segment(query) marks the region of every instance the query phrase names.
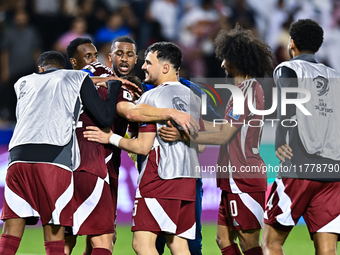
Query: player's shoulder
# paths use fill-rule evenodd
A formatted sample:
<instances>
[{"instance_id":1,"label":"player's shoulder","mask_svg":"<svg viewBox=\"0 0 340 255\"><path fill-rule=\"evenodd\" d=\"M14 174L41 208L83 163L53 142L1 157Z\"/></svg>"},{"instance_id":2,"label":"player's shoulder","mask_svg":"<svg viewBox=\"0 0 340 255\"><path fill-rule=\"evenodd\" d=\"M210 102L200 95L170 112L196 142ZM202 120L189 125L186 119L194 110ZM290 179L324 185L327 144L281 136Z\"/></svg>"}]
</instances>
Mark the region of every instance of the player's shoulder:
<instances>
[{"instance_id":1,"label":"player's shoulder","mask_svg":"<svg viewBox=\"0 0 340 255\"><path fill-rule=\"evenodd\" d=\"M111 69L100 62L94 62L87 65L83 68L83 71L91 72L93 75L94 76L105 77L114 76L114 74Z\"/></svg>"},{"instance_id":2,"label":"player's shoulder","mask_svg":"<svg viewBox=\"0 0 340 255\"><path fill-rule=\"evenodd\" d=\"M297 76L297 75L292 65L291 61L286 61L284 62L283 62L276 67L274 71L274 77L279 78L296 78Z\"/></svg>"}]
</instances>

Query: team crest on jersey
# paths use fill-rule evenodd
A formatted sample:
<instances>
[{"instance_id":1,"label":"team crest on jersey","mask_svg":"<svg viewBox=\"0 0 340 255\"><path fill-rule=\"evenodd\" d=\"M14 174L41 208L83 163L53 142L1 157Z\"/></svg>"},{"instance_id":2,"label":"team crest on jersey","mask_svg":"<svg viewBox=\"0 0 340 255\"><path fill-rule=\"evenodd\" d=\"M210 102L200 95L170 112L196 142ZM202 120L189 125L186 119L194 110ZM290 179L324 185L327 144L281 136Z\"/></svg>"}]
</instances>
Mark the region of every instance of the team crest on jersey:
<instances>
[{"instance_id":1,"label":"team crest on jersey","mask_svg":"<svg viewBox=\"0 0 340 255\"><path fill-rule=\"evenodd\" d=\"M318 91L318 96L320 96L327 95L329 88L328 83L329 85L329 80L326 78L321 76L317 76L317 77L312 80L316 83L317 93Z\"/></svg>"},{"instance_id":2,"label":"team crest on jersey","mask_svg":"<svg viewBox=\"0 0 340 255\"><path fill-rule=\"evenodd\" d=\"M86 69L90 71L91 73L92 71L92 75L96 70L93 66L89 65L85 66L84 69Z\"/></svg>"},{"instance_id":3,"label":"team crest on jersey","mask_svg":"<svg viewBox=\"0 0 340 255\"><path fill-rule=\"evenodd\" d=\"M20 90L26 85L26 81L24 81L26 80L22 81L19 88Z\"/></svg>"},{"instance_id":4,"label":"team crest on jersey","mask_svg":"<svg viewBox=\"0 0 340 255\"><path fill-rule=\"evenodd\" d=\"M238 121L241 115L235 114L233 114L233 110L232 108L228 115L230 117L233 119L236 119L234 120Z\"/></svg>"},{"instance_id":5,"label":"team crest on jersey","mask_svg":"<svg viewBox=\"0 0 340 255\"><path fill-rule=\"evenodd\" d=\"M174 97L172 100L173 107L178 110L183 112L187 112L186 108L187 104L179 97Z\"/></svg>"},{"instance_id":6,"label":"team crest on jersey","mask_svg":"<svg viewBox=\"0 0 340 255\"><path fill-rule=\"evenodd\" d=\"M133 99L130 93L129 92L124 90L123 93L123 98L124 98L130 101L133 101Z\"/></svg>"}]
</instances>

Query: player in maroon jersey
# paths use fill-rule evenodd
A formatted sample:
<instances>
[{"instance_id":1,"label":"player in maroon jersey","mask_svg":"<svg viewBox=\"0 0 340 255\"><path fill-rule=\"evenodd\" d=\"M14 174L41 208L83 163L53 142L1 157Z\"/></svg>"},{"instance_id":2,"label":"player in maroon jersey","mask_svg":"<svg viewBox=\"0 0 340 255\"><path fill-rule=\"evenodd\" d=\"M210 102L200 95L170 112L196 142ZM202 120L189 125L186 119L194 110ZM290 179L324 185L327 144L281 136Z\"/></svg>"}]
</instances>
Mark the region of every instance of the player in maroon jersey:
<instances>
[{"instance_id":1,"label":"player in maroon jersey","mask_svg":"<svg viewBox=\"0 0 340 255\"><path fill-rule=\"evenodd\" d=\"M78 204L78 208L74 215L74 219L73 236L67 238L66 254L70 254L72 249L75 244L75 235L84 234L88 235L88 240L85 254L96 254L95 252L101 252L101 254L112 252L113 247L111 239L115 240L113 233L112 223L114 225L117 202L118 174L120 163L120 149L113 146L109 147L109 151L99 144L89 142L83 138L82 132L85 131L86 126L93 126L97 124L91 121L92 117L86 114L86 108L80 119L82 125L77 130L77 136L81 152L82 162L81 166L75 172L75 199ZM117 123L111 127L114 133L121 135L125 134L127 127L128 120L137 121L142 121L167 120L173 115L178 115L178 111L173 111L173 109L156 109L147 105L136 108L132 101L132 96L127 89L121 89L117 105L117 114L115 118ZM114 75L110 68L106 67L98 62L87 63L90 61L97 60L97 50L90 40L82 38L78 38L71 42L68 48L68 54L72 64L75 69L81 68L95 77L109 77ZM99 87L98 92L104 99L108 90L103 87ZM94 199L92 208L86 207L86 202L90 199ZM100 220L102 228L99 228L98 215L101 215ZM85 180L89 180L91 184L84 186ZM182 115L177 119L180 120L187 116ZM102 213L106 205L108 206L106 212ZM97 191L102 189L102 194ZM83 64L88 64L83 67L80 66ZM91 246L94 248L91 253ZM107 203L108 200L113 203Z\"/></svg>"},{"instance_id":2,"label":"player in maroon jersey","mask_svg":"<svg viewBox=\"0 0 340 255\"><path fill-rule=\"evenodd\" d=\"M241 254L236 241L237 237L243 253L247 255L263 253L259 243L260 230L263 224L266 184L266 175L259 173L249 173L241 172L248 166L254 166L261 167L265 165L259 153L259 146L263 129L258 124L264 117L250 113L246 99L244 103L244 115L237 115L233 113L233 98L231 98L227 105L224 118L229 123L213 127L212 123L205 126L206 130L219 130L214 132L201 132L191 137L191 141L201 144L217 144L221 145L217 166L226 167L235 170L218 175L217 182L222 191L218 220L218 224L216 240L222 254ZM238 24L234 29L228 32L224 30L220 31L216 39L216 55L223 60L221 67L225 70L228 77L233 77L236 85L246 96L247 90L252 90L253 100L257 110L264 110L264 93L262 88L255 78L259 78L272 73L273 67L273 56L266 44L252 35L251 31L242 29ZM253 126L247 125L250 120Z\"/></svg>"},{"instance_id":3,"label":"player in maroon jersey","mask_svg":"<svg viewBox=\"0 0 340 255\"><path fill-rule=\"evenodd\" d=\"M190 167L188 157L193 156L198 160L196 150L191 151L187 144L182 142L170 143L162 142L157 136L156 125L164 125L165 121L156 123L140 123L138 138L133 140L124 138L116 134L110 134L103 138L101 132L95 127L90 127L91 131L85 132L85 136L90 140L105 143L111 142L110 137L123 138L117 143L111 143L122 149L144 155L134 207L132 229L134 233L133 246L137 254L157 254L155 243L158 234L166 234L168 246L173 254L189 254L187 239L195 239L195 204L196 176L189 175ZM144 94L138 103L147 103L161 107L175 106L173 98L179 103L183 102L183 111L189 111L189 98L199 100L194 94L190 96L190 89L182 85L178 82L176 74L180 65L182 56L180 49L172 43L156 43L148 48L143 69L146 74L146 81L158 87ZM199 118L199 102L194 111L196 118ZM166 179L163 175L169 175Z\"/></svg>"},{"instance_id":4,"label":"player in maroon jersey","mask_svg":"<svg viewBox=\"0 0 340 255\"><path fill-rule=\"evenodd\" d=\"M316 21L308 19L300 19L290 25L289 32L290 36L287 49L292 60L280 63L274 71L274 79L279 92L278 101L277 118L280 122L284 119L296 119L298 125L289 128L282 125L277 125L275 140L276 155L280 160L280 168L284 170L279 171L271 189L266 206L262 242L262 246L265 254L271 254L280 255L284 254L283 245L293 228L303 215L311 238L314 244L315 254L322 255L337 255L337 244L340 234L340 175L335 169L340 165L339 154L339 140L335 139L339 133L337 122L339 114L338 83L340 75L339 70L335 70L316 61L315 54L323 44L324 32L321 26ZM308 122L294 104L287 106L284 114L281 108L281 90L303 88L308 89L311 95L308 103L302 104L312 116L307 116ZM300 98L299 93L290 93L289 100ZM283 169L292 169L287 172Z\"/></svg>"}]
</instances>

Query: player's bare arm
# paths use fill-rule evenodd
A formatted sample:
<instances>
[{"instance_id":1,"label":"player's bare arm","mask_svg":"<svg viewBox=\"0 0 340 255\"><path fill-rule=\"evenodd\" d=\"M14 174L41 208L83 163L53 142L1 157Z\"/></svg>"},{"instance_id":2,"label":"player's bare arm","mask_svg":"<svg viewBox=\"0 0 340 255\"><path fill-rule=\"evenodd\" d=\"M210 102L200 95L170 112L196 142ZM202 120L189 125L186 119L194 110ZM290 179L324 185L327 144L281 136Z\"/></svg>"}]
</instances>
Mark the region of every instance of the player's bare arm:
<instances>
[{"instance_id":1,"label":"player's bare arm","mask_svg":"<svg viewBox=\"0 0 340 255\"><path fill-rule=\"evenodd\" d=\"M237 130L237 128L236 127L229 124L223 124L221 130L217 131L211 131L199 132L193 135L191 135L191 141L200 144L208 144L221 145L227 143L232 137Z\"/></svg>"},{"instance_id":2,"label":"player's bare arm","mask_svg":"<svg viewBox=\"0 0 340 255\"><path fill-rule=\"evenodd\" d=\"M182 130L178 130L175 126L172 125L171 121L168 121L167 124L169 126L165 127L161 127L158 131L159 134L163 140L168 142L181 141L187 142L190 141L190 136L183 131ZM198 147L198 151L199 153L203 153L205 151L206 147L206 145L199 144Z\"/></svg>"},{"instance_id":3,"label":"player's bare arm","mask_svg":"<svg viewBox=\"0 0 340 255\"><path fill-rule=\"evenodd\" d=\"M190 137L189 135L173 126L171 122L168 122L168 126L166 127L162 127L158 130L159 134L164 141L171 142L180 140L183 141L190 141ZM222 126L222 124L214 124L213 122L205 121L203 119L204 126L206 131L217 131L221 130Z\"/></svg>"},{"instance_id":4,"label":"player's bare arm","mask_svg":"<svg viewBox=\"0 0 340 255\"><path fill-rule=\"evenodd\" d=\"M162 127L158 130L159 134L163 140L168 142L181 141L190 141L190 136L183 131L182 130L178 130L171 122L172 121L168 121L166 127Z\"/></svg>"},{"instance_id":5,"label":"player's bare arm","mask_svg":"<svg viewBox=\"0 0 340 255\"><path fill-rule=\"evenodd\" d=\"M122 110L121 113L124 111L125 115L125 118L132 122L155 122L165 120L173 120L182 127L184 131L188 134L191 132L198 132L199 128L198 122L188 114L177 110L172 108L159 108L153 107L147 104L140 104L136 105L130 104L128 109L126 109L124 104L124 110ZM118 103L117 108L118 115L121 109Z\"/></svg>"},{"instance_id":6,"label":"player's bare arm","mask_svg":"<svg viewBox=\"0 0 340 255\"><path fill-rule=\"evenodd\" d=\"M97 127L93 126L88 126L86 131L84 133L84 137L91 141L107 144L109 143L114 145L126 151L136 153L136 154L147 155L150 151L152 147L156 133L152 132L146 132L140 133L136 139L127 139L115 134L113 134L111 130L105 132Z\"/></svg>"},{"instance_id":7,"label":"player's bare arm","mask_svg":"<svg viewBox=\"0 0 340 255\"><path fill-rule=\"evenodd\" d=\"M276 156L281 160L279 161L285 162L285 158L290 159L293 155L292 150L289 145L286 144L281 146L276 150Z\"/></svg>"},{"instance_id":8,"label":"player's bare arm","mask_svg":"<svg viewBox=\"0 0 340 255\"><path fill-rule=\"evenodd\" d=\"M135 84L125 79L120 78L111 76L109 77L105 77L94 76L90 77L95 85L100 86L107 88L108 88L106 82L110 80L118 80L122 82L123 86L124 87L129 90L130 93L133 94L139 98L142 93L141 89Z\"/></svg>"}]
</instances>

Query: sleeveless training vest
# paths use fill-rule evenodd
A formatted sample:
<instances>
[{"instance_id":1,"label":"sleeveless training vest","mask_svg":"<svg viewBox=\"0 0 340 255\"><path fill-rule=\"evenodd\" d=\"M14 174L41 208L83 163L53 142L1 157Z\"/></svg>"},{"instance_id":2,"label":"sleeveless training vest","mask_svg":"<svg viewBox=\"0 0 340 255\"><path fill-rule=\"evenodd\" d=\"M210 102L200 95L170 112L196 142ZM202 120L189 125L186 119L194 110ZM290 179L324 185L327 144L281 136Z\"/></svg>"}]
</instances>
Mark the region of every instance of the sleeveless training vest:
<instances>
[{"instance_id":1,"label":"sleeveless training vest","mask_svg":"<svg viewBox=\"0 0 340 255\"><path fill-rule=\"evenodd\" d=\"M73 136L72 160L74 170L79 165L80 159L78 144L73 132L77 124L80 109L75 113L76 103L79 97L81 86L85 78L88 74L82 71L68 70L56 70L56 71L39 74L34 73L19 79L14 86L17 97L17 106L16 110L17 122L13 135L9 145L9 150L19 145L32 144L44 144L60 146L64 146L69 143Z\"/></svg>"},{"instance_id":2,"label":"sleeveless training vest","mask_svg":"<svg viewBox=\"0 0 340 255\"><path fill-rule=\"evenodd\" d=\"M340 160L340 102L339 98L340 92L340 73L322 64L299 60L295 60L281 63L276 69L285 66L295 71L298 81L298 87L306 89L311 92L311 99L303 105L312 115L306 115L297 109L296 114L298 125L299 136L306 150L310 154L315 154L327 158L335 160ZM298 98L306 97L302 93L298 93Z\"/></svg>"}]
</instances>

